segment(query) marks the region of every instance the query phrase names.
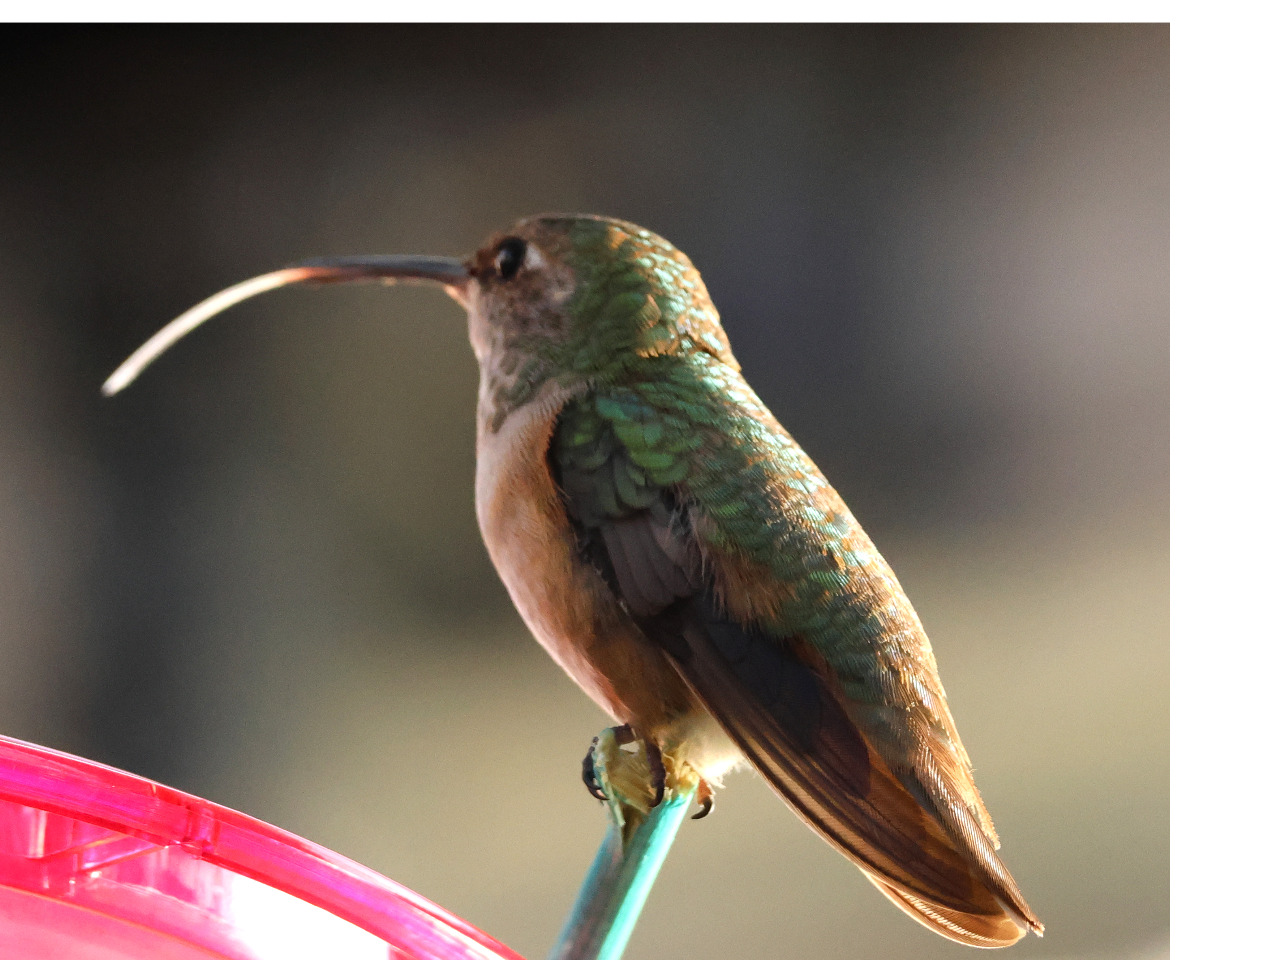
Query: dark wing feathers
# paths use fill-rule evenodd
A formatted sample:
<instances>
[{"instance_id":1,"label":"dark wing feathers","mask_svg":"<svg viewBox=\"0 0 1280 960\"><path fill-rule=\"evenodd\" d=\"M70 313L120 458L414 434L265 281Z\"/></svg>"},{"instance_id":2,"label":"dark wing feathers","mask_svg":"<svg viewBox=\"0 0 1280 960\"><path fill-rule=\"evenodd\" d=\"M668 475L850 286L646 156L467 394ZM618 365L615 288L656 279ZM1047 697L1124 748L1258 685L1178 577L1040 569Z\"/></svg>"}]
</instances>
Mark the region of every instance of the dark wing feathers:
<instances>
[{"instance_id":1,"label":"dark wing feathers","mask_svg":"<svg viewBox=\"0 0 1280 960\"><path fill-rule=\"evenodd\" d=\"M994 896L973 876L967 859L957 855L955 842L946 827L915 800L866 742L821 677L769 636L726 621L717 611L708 591L681 603L662 620L642 625L651 636L677 630L689 654L683 659L672 656L678 670L763 775L803 819L869 871L892 886L955 912L980 912L1017 929ZM728 649L739 658L732 663L723 652Z\"/></svg>"},{"instance_id":2,"label":"dark wing feathers","mask_svg":"<svg viewBox=\"0 0 1280 960\"><path fill-rule=\"evenodd\" d=\"M893 770L860 730L838 693L839 682L806 663L802 643L729 618L716 599L714 577L692 531L690 513L698 504L684 501L679 487L654 484L627 456L626 446L601 420L593 437L580 422L558 427L548 458L584 557L594 565L645 634L665 651L675 668L761 774L797 814L859 865L877 887L912 917L946 937L975 946L1002 946L1019 940L1028 926L1039 927L993 848L994 833L979 800L976 811L958 795L937 762L953 763L952 751L924 748L911 770ZM862 708L873 730L872 704ZM571 430L575 439L559 443Z\"/></svg>"},{"instance_id":3,"label":"dark wing feathers","mask_svg":"<svg viewBox=\"0 0 1280 960\"><path fill-rule=\"evenodd\" d=\"M582 531L585 537L599 537L604 549L595 551L597 562L607 562L612 568L615 589L635 618L650 617L667 608L674 600L691 595L701 578L700 563L687 537L677 533L670 524L674 511L657 501L644 510L636 510L626 517Z\"/></svg>"}]
</instances>

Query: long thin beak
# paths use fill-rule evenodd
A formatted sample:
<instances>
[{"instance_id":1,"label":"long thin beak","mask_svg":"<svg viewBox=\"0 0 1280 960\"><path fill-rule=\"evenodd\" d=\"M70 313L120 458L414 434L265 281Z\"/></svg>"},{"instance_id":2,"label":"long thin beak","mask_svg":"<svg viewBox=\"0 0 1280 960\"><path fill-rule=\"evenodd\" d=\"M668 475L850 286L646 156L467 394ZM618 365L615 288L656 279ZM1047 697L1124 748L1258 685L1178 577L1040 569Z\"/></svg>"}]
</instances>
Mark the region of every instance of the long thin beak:
<instances>
[{"instance_id":1,"label":"long thin beak","mask_svg":"<svg viewBox=\"0 0 1280 960\"><path fill-rule=\"evenodd\" d=\"M162 328L121 364L102 386L103 395L113 396L132 382L141 372L174 343L208 319L236 304L272 289L293 284L316 284L364 281L401 282L437 282L448 288L459 288L469 277L468 267L461 261L453 258L410 255L368 255L358 256L316 258L244 281L221 291L189 309Z\"/></svg>"}]
</instances>

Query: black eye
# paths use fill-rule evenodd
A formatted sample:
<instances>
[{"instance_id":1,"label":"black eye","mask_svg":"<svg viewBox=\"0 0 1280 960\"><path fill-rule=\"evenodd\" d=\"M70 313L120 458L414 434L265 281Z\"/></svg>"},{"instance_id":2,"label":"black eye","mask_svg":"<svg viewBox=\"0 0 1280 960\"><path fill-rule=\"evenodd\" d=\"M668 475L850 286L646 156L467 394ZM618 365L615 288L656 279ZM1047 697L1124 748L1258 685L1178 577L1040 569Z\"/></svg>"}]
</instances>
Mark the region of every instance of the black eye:
<instances>
[{"instance_id":1,"label":"black eye","mask_svg":"<svg viewBox=\"0 0 1280 960\"><path fill-rule=\"evenodd\" d=\"M516 238L507 238L499 246L494 259L498 272L502 280L509 280L518 272L524 260L527 246L523 240Z\"/></svg>"}]
</instances>

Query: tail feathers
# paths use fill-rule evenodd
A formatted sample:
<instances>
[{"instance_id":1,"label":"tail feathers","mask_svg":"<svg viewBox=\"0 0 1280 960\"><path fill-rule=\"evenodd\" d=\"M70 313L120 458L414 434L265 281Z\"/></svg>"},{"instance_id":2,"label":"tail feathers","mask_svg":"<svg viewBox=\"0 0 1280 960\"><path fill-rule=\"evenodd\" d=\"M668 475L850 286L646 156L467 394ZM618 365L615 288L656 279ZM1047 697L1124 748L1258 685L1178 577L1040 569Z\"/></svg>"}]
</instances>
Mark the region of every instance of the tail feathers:
<instances>
[{"instance_id":1,"label":"tail feathers","mask_svg":"<svg viewBox=\"0 0 1280 960\"><path fill-rule=\"evenodd\" d=\"M1043 929L1037 920L1032 926L1002 909L991 913L962 912L924 900L893 886L870 871L864 870L864 875L893 903L909 916L936 933L961 944L981 948L998 948L1012 945L1022 938L1029 928L1039 936Z\"/></svg>"},{"instance_id":2,"label":"tail feathers","mask_svg":"<svg viewBox=\"0 0 1280 960\"><path fill-rule=\"evenodd\" d=\"M912 761L890 765L880 748L897 746L891 737L877 736L874 722L858 726L845 708L841 691L764 632L722 618L705 596L645 621L648 633L667 650L677 671L754 767L800 818L857 864L895 904L941 936L973 946L1000 947L1019 941L1027 930L1043 931L995 850L994 831L978 797L966 770L953 763L939 763L931 750L918 751ZM910 756L909 749L887 749L891 756Z\"/></svg>"},{"instance_id":3,"label":"tail feathers","mask_svg":"<svg viewBox=\"0 0 1280 960\"><path fill-rule=\"evenodd\" d=\"M991 821L982 807L982 817L976 816L971 808L964 804L954 788L953 781L942 775L937 765L930 756L910 777L923 787L940 819L953 839L957 850L970 864L970 869L980 881L988 900L1000 908L1017 933L1008 943L1016 942L1029 929L1039 936L1043 934L1044 927L1022 895L1014 879L996 852L998 844L993 831L987 832L983 827ZM900 895L911 907L916 918L945 936L944 927L968 917L975 923L968 931L982 938L989 935L981 929L984 911L976 910L959 913L901 890ZM996 918L998 910L989 910L990 918ZM986 944L999 947L1003 943Z\"/></svg>"}]
</instances>

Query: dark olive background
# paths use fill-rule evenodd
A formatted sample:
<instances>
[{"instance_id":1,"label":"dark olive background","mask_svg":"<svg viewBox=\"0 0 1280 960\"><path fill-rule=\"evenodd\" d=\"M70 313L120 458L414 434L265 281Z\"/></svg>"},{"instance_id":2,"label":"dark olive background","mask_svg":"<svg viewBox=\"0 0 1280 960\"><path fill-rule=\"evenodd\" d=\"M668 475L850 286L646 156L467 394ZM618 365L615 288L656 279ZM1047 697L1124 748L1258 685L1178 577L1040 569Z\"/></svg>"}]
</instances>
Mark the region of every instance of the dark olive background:
<instances>
[{"instance_id":1,"label":"dark olive background","mask_svg":"<svg viewBox=\"0 0 1280 960\"><path fill-rule=\"evenodd\" d=\"M1016 876L1049 928L1045 939L1014 948L1020 957L1158 957L1168 953L1168 415L1169 52L1166 26L365 27L4 29L0 142L0 732L87 755L229 804L313 838L403 881L536 959L547 950L604 826L575 772L589 739L606 721L527 637L487 561L471 508L474 372L458 307L433 289L360 287L280 291L235 309L186 341L110 402L96 391L116 363L171 316L220 287L312 254L373 252L468 253L510 220L544 210L601 212L634 220L668 237L699 265L751 383L828 474L898 572L930 631L957 719ZM730 777L714 817L684 829L635 937L631 957L945 957L965 952L906 920L745 772Z\"/></svg>"}]
</instances>

